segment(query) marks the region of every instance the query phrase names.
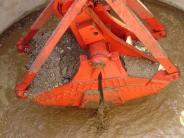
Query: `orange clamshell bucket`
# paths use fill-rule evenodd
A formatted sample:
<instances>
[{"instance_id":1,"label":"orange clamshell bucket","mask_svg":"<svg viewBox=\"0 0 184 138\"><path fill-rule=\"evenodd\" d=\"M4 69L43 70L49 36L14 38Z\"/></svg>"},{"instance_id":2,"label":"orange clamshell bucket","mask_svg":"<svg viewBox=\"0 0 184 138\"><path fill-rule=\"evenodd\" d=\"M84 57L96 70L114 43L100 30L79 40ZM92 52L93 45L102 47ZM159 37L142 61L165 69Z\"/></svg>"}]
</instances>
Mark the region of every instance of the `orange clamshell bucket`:
<instances>
[{"instance_id":1,"label":"orange clamshell bucket","mask_svg":"<svg viewBox=\"0 0 184 138\"><path fill-rule=\"evenodd\" d=\"M60 19L61 19L57 27L41 51L32 65L23 78L21 82L16 85L16 95L20 98L27 98L26 94L29 86L42 66L48 58L54 48L62 37L66 30L70 27L81 48L87 50L90 54L90 59L83 55L80 56L80 66L72 81L66 84L57 87L49 91L40 92L31 99L39 104L49 106L75 106L85 108L99 103L100 99L103 99L105 103L110 104L120 105L127 101L149 95L157 93L166 86L170 84L170 82L179 78L179 70L169 59L160 46L157 40L166 36L165 28L143 5L139 0L106 0L106 3L96 2L92 0L52 0L45 9L32 26L26 36L20 39L17 44L18 51L23 52L27 48L30 41L53 13ZM119 57L122 55L149 60L155 63L159 63L160 67L153 77L149 79L139 77L129 76L125 68L122 64ZM127 41L128 39L142 42L145 48L149 49L150 55L140 51ZM110 10L114 12L120 17L117 19L110 14ZM145 24L142 23L143 20Z\"/></svg>"}]
</instances>

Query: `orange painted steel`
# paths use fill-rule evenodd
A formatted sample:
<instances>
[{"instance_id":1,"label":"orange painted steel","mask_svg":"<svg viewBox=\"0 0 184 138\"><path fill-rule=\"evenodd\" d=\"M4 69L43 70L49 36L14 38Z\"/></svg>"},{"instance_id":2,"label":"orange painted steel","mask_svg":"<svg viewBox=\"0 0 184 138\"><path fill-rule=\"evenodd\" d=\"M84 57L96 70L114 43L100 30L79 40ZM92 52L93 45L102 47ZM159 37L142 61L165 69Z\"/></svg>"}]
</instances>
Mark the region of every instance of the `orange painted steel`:
<instances>
[{"instance_id":1,"label":"orange painted steel","mask_svg":"<svg viewBox=\"0 0 184 138\"><path fill-rule=\"evenodd\" d=\"M37 17L37 19L31 27L29 31L28 32L25 37L21 37L17 43L17 48L19 52L25 52L27 48L28 49L30 48L29 43L34 36L39 30L46 22L48 20L52 13L53 3L53 1L51 1L39 17L38 19Z\"/></svg>"},{"instance_id":2,"label":"orange painted steel","mask_svg":"<svg viewBox=\"0 0 184 138\"><path fill-rule=\"evenodd\" d=\"M62 37L66 30L70 27L73 33L81 47L89 52L90 57L83 55L80 56L80 66L72 81L49 91L40 92L32 97L33 101L37 102L38 104L50 106L77 106L82 108L94 106L103 98L105 103L118 105L130 100L157 93L162 89L171 83L170 82L179 78L179 70L169 59L156 40L166 36L165 28L144 6L139 0L106 0L106 4L97 1L89 0L53 0L50 3L33 25L27 35L18 42L17 46L19 51L24 51L29 42L36 33L48 19L53 12L61 21L45 45L28 71L23 78L21 82L16 85L16 95L20 98L27 98L27 90L29 86L42 66L48 58L58 42ZM137 58L143 58L160 64L163 69L159 69L151 79L129 76L124 65L121 63L120 56L129 56ZM130 38L134 41L139 41L143 43L145 47L149 50L151 54L146 54L138 50L134 46L127 42L127 38ZM118 15L120 19L118 19L111 15L112 10ZM99 84L102 84L102 90L100 90L99 89ZM102 75L102 79L99 81L99 75ZM146 24L142 24L141 18ZM136 17L136 13L140 18L140 19ZM102 91L103 94L99 93Z\"/></svg>"},{"instance_id":3,"label":"orange painted steel","mask_svg":"<svg viewBox=\"0 0 184 138\"><path fill-rule=\"evenodd\" d=\"M138 15L139 15L140 18L146 22L146 26L157 40L158 39L161 37L167 36L166 35L165 29L164 25L163 25L155 18L154 17L152 13L142 4L140 0L127 0L127 5Z\"/></svg>"}]
</instances>

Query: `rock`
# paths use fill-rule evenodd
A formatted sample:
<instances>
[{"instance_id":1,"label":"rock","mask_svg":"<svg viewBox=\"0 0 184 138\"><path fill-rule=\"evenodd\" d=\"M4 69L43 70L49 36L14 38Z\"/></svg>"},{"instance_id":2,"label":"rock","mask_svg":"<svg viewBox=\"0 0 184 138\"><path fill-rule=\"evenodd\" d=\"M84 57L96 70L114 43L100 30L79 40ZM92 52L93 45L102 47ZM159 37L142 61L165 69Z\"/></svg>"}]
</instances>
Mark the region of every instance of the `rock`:
<instances>
[{"instance_id":1,"label":"rock","mask_svg":"<svg viewBox=\"0 0 184 138\"><path fill-rule=\"evenodd\" d=\"M63 76L65 73L66 75L67 69L67 67L64 67L62 71Z\"/></svg>"},{"instance_id":2,"label":"rock","mask_svg":"<svg viewBox=\"0 0 184 138\"><path fill-rule=\"evenodd\" d=\"M67 47L68 50L71 50L71 47Z\"/></svg>"},{"instance_id":3,"label":"rock","mask_svg":"<svg viewBox=\"0 0 184 138\"><path fill-rule=\"evenodd\" d=\"M184 125L184 111L182 111L180 117L180 122L183 127Z\"/></svg>"},{"instance_id":4,"label":"rock","mask_svg":"<svg viewBox=\"0 0 184 138\"><path fill-rule=\"evenodd\" d=\"M60 54L63 54L64 52L63 48L60 52Z\"/></svg>"}]
</instances>

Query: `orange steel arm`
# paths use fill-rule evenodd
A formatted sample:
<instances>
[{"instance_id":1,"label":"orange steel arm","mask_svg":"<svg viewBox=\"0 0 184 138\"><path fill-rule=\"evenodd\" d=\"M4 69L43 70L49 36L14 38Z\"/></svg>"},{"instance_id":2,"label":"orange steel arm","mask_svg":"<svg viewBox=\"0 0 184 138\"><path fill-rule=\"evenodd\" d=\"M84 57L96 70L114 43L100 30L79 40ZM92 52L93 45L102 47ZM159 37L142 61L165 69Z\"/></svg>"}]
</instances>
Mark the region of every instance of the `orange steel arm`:
<instances>
[{"instance_id":1,"label":"orange steel arm","mask_svg":"<svg viewBox=\"0 0 184 138\"><path fill-rule=\"evenodd\" d=\"M56 46L56 45L59 41L72 22L75 18L80 12L84 5L86 4L87 0L75 0L75 1L71 6L64 17L63 17L55 31L54 31L52 35L45 45L42 49L40 53L33 64L32 65L30 69L27 74L26 73L24 78L30 78L29 79L29 81L28 81L25 79L21 83L17 85L17 87L20 91L21 88L19 87L23 87L23 89L27 88L29 86L36 75L37 73L48 58L51 53ZM21 91L18 96L20 97L24 95L25 91ZM20 84L24 84L23 86Z\"/></svg>"},{"instance_id":2,"label":"orange steel arm","mask_svg":"<svg viewBox=\"0 0 184 138\"><path fill-rule=\"evenodd\" d=\"M155 38L160 39L158 38L162 37L166 36L165 28L164 25L163 25L155 18L154 17L152 13L146 8L140 0L127 0L127 4L131 9L132 10L137 14L138 14L139 17L147 23L148 30L149 28L153 33Z\"/></svg>"},{"instance_id":3,"label":"orange steel arm","mask_svg":"<svg viewBox=\"0 0 184 138\"><path fill-rule=\"evenodd\" d=\"M17 44L17 48L19 52L25 52L25 50L30 48L30 46L28 45L30 41L36 34L39 30L46 22L50 17L52 13L52 8L54 0L51 0L51 1L41 14L34 23L31 27L29 31L28 32L25 37L20 38L20 39Z\"/></svg>"},{"instance_id":4,"label":"orange steel arm","mask_svg":"<svg viewBox=\"0 0 184 138\"><path fill-rule=\"evenodd\" d=\"M121 19L128 25L138 38L151 53L156 60L162 64L165 69L166 69L168 73L173 74L171 73L176 73L178 70L175 65L172 64L167 56L160 46L158 42L155 40L151 34L143 24L135 15L126 5L126 1L126 0L124 0L125 1L124 3L122 0L116 0L112 2L112 0L106 0L107 2Z\"/></svg>"}]
</instances>

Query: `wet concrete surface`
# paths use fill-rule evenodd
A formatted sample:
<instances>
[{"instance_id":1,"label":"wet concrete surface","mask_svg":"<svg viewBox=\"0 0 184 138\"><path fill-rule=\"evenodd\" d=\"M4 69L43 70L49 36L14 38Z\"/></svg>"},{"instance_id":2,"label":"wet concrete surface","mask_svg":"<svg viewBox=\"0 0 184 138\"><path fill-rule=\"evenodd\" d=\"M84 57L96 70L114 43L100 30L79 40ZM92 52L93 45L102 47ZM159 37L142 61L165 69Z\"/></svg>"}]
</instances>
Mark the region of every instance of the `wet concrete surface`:
<instances>
[{"instance_id":1,"label":"wet concrete surface","mask_svg":"<svg viewBox=\"0 0 184 138\"><path fill-rule=\"evenodd\" d=\"M129 102L121 106L108 108L105 111L105 129L99 129L99 123L94 110L73 108L49 107L44 107L36 105L30 101L26 100L27 101L20 100L15 97L14 90L15 84L21 77L25 70L24 66L27 62L27 56L16 52L15 44L22 32L27 27L23 28L17 26L16 29L5 34L1 37L0 42L1 45L0 50L0 115L0 137L5 138L18 137L30 137L32 138L37 137L42 138L49 137L47 138L74 137L98 137L105 138L103 137L112 138L116 137L119 138L143 138L141 137L150 138L160 137L173 138L184 138L184 127L180 122L180 116L182 111L184 111L184 78L182 77L165 89L161 91L161 93ZM184 52L183 48L184 40L184 13L178 10L163 4L156 4L153 2L146 2L146 4L157 17L167 26L168 36L160 41L161 45L165 50L173 61L175 63L179 66L182 76L184 69Z\"/></svg>"}]
</instances>

